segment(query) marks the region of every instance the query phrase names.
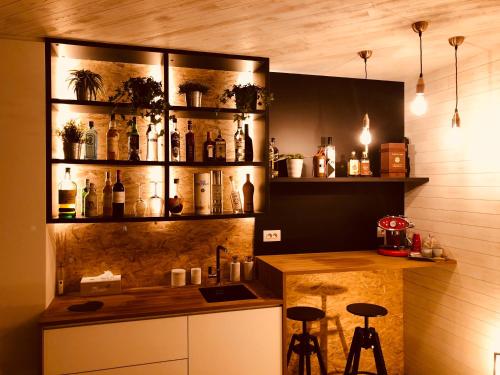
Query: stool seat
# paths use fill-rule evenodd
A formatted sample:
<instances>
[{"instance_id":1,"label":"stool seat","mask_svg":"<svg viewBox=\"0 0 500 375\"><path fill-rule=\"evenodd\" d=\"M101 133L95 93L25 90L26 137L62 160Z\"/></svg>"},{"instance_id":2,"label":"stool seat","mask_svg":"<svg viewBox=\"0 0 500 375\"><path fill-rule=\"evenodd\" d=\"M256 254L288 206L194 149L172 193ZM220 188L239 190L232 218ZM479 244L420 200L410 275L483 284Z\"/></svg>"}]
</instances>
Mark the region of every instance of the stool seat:
<instances>
[{"instance_id":1,"label":"stool seat","mask_svg":"<svg viewBox=\"0 0 500 375\"><path fill-rule=\"evenodd\" d=\"M287 309L287 318L297 321L308 322L316 321L321 319L325 317L325 312L320 309L312 307L304 306L298 306L292 307Z\"/></svg>"},{"instance_id":2,"label":"stool seat","mask_svg":"<svg viewBox=\"0 0 500 375\"><path fill-rule=\"evenodd\" d=\"M388 310L381 306L375 304L363 303L355 303L347 306L346 310L353 314L358 316L369 317L380 317L384 316L388 314Z\"/></svg>"}]
</instances>

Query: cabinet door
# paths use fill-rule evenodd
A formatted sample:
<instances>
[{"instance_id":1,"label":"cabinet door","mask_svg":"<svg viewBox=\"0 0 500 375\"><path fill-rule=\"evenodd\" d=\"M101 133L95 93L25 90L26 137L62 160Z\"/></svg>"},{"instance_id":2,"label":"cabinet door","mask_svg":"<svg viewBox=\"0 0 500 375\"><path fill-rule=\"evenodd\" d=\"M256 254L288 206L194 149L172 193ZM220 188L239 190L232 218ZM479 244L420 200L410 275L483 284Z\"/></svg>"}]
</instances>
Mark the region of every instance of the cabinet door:
<instances>
[{"instance_id":1,"label":"cabinet door","mask_svg":"<svg viewBox=\"0 0 500 375\"><path fill-rule=\"evenodd\" d=\"M44 331L44 375L62 374L91 371L181 359L187 359L187 317L166 318L92 325L55 329L48 329Z\"/></svg>"},{"instance_id":2,"label":"cabinet door","mask_svg":"<svg viewBox=\"0 0 500 375\"><path fill-rule=\"evenodd\" d=\"M189 375L214 375L227 374L250 375L280 375L282 370L282 311L281 307L266 308L188 316L189 332Z\"/></svg>"},{"instance_id":3,"label":"cabinet door","mask_svg":"<svg viewBox=\"0 0 500 375\"><path fill-rule=\"evenodd\" d=\"M81 373L87 375L160 375L188 375L188 360L177 360L175 361L163 362L150 364L126 367L122 367L113 369L94 371Z\"/></svg>"}]
</instances>

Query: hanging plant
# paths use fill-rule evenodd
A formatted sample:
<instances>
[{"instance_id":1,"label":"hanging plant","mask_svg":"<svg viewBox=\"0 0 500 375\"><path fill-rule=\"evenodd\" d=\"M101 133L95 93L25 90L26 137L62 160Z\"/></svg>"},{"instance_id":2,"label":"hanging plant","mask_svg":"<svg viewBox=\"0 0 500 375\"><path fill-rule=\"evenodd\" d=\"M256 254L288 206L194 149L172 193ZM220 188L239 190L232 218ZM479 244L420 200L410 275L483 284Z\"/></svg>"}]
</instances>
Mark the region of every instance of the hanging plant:
<instances>
[{"instance_id":1,"label":"hanging plant","mask_svg":"<svg viewBox=\"0 0 500 375\"><path fill-rule=\"evenodd\" d=\"M253 84L246 84L244 85L233 85L231 89L225 89L219 99L221 103L226 104L229 100L234 100L237 109L243 113L255 112L258 106L264 105L266 108L274 99L272 93L269 93L267 89Z\"/></svg>"},{"instance_id":2,"label":"hanging plant","mask_svg":"<svg viewBox=\"0 0 500 375\"><path fill-rule=\"evenodd\" d=\"M75 93L78 100L96 100L97 94L99 93L103 94L103 81L101 75L93 72L89 70L82 69L80 70L70 70L70 76L67 80L69 83L68 87L73 87Z\"/></svg>"}]
</instances>

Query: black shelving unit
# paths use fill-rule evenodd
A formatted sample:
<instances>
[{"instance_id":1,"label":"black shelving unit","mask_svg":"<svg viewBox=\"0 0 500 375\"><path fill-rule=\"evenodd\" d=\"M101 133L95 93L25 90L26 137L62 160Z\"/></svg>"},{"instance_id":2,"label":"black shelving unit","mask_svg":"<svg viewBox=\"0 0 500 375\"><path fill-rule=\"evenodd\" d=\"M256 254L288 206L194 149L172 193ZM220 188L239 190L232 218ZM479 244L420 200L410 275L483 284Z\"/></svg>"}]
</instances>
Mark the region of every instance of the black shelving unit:
<instances>
[{"instance_id":1,"label":"black shelving unit","mask_svg":"<svg viewBox=\"0 0 500 375\"><path fill-rule=\"evenodd\" d=\"M83 101L52 97L52 57L65 57L85 60L154 65L162 65L166 98L169 98L169 67L177 67L220 70L238 72L249 72L263 74L265 78L265 86L269 87L269 58L156 48L61 39L57 38L45 38L46 93L46 223L86 223L166 221L193 220L209 220L254 217L262 213L237 214L227 213L220 215L196 215L187 213L180 216L170 216L165 206L163 217L137 217L107 218L101 217L89 218L61 219L52 217L53 166L58 164L77 165L146 167L157 166L164 167L164 198L169 197L169 185L171 168L194 167L198 168L251 166L265 168L265 188L264 207L266 211L269 206L269 196L268 163L260 162L169 162L169 142L165 142L164 162L155 162L143 161L135 162L124 160L67 160L52 158L52 111L68 111L76 113L107 114L114 112L120 114L130 114L128 103L117 104L103 101ZM214 108L210 107L190 108L183 106L168 106L162 118L167 119L173 113L179 118L188 118L213 120L232 119L238 111L232 108ZM269 139L269 110L257 110L248 115L264 124L264 141L267 146ZM268 148L263 146L265 161L268 157ZM168 122L165 120L165 129L168 135Z\"/></svg>"}]
</instances>

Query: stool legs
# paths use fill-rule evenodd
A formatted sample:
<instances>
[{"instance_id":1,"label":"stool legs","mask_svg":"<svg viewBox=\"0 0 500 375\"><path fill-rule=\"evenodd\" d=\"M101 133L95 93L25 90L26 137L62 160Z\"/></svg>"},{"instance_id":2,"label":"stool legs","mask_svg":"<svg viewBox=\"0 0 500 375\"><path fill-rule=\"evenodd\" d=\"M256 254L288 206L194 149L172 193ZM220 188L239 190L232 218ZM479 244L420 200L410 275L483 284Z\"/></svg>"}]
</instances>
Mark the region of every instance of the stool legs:
<instances>
[{"instance_id":1,"label":"stool legs","mask_svg":"<svg viewBox=\"0 0 500 375\"><path fill-rule=\"evenodd\" d=\"M372 329L371 327L371 334L375 342L373 351L378 375L387 375L387 372L385 364L381 347L380 340L378 334L373 327Z\"/></svg>"},{"instance_id":2,"label":"stool legs","mask_svg":"<svg viewBox=\"0 0 500 375\"><path fill-rule=\"evenodd\" d=\"M291 357L292 353L295 352L299 355L299 374L303 375L305 369L307 375L311 375L311 354L316 353L319 364L320 370L321 375L327 375L325 364L324 364L319 344L317 337L309 334L308 332L301 334L293 334L288 348L287 355L287 365L289 364ZM313 346L311 348L310 343L312 341ZM296 345L297 340L298 344Z\"/></svg>"},{"instance_id":3,"label":"stool legs","mask_svg":"<svg viewBox=\"0 0 500 375\"><path fill-rule=\"evenodd\" d=\"M318 340L316 336L311 336L315 350L318 360L320 368L321 375L327 375L326 367L324 362L322 356Z\"/></svg>"},{"instance_id":4,"label":"stool legs","mask_svg":"<svg viewBox=\"0 0 500 375\"><path fill-rule=\"evenodd\" d=\"M387 375L387 372L384 361L379 337L374 328L366 328L356 327L350 349L344 373L344 375L357 375L358 373L360 357L362 348L366 349L373 348L373 352L377 371L377 375Z\"/></svg>"},{"instance_id":5,"label":"stool legs","mask_svg":"<svg viewBox=\"0 0 500 375\"><path fill-rule=\"evenodd\" d=\"M293 350L293 348L297 339L297 335L295 334L293 334L291 338L291 339L287 353L287 365L289 364Z\"/></svg>"}]
</instances>

